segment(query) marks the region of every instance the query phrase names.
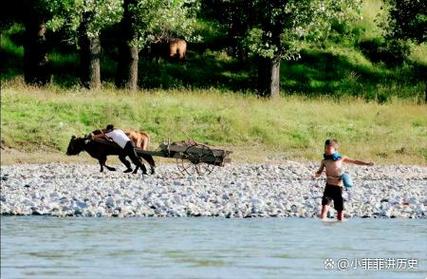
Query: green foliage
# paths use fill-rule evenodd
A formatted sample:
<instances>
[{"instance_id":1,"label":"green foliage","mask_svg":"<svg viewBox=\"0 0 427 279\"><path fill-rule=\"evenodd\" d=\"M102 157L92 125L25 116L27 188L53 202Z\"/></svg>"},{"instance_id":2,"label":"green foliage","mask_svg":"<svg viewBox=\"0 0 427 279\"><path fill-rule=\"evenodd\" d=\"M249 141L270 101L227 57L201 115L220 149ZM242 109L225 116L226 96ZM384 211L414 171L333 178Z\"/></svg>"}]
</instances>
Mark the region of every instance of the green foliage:
<instances>
[{"instance_id":1,"label":"green foliage","mask_svg":"<svg viewBox=\"0 0 427 279\"><path fill-rule=\"evenodd\" d=\"M409 57L408 57L411 62L426 67L427 65L427 42L417 45L413 45L415 44L410 45L411 47L411 53Z\"/></svg>"},{"instance_id":2,"label":"green foliage","mask_svg":"<svg viewBox=\"0 0 427 279\"><path fill-rule=\"evenodd\" d=\"M395 39L406 39L413 40L419 43L427 41L427 1L423 0L387 0L389 11L387 35Z\"/></svg>"},{"instance_id":3,"label":"green foliage","mask_svg":"<svg viewBox=\"0 0 427 279\"><path fill-rule=\"evenodd\" d=\"M208 48L214 45L218 45L217 42L223 40L227 31L226 27L217 21L213 20L209 20L201 18L197 18L194 24L194 29L193 36L197 39L193 41L193 46L195 41L198 45L203 44Z\"/></svg>"},{"instance_id":4,"label":"green foliage","mask_svg":"<svg viewBox=\"0 0 427 279\"><path fill-rule=\"evenodd\" d=\"M387 96L387 101L395 97L414 99L422 99L424 87L422 80L426 72L412 64L404 64L396 67L390 68L382 63L374 63L364 55L356 48L338 44L329 44L323 51L315 47L305 48L301 53L301 58L297 61L290 61L281 64L281 86L282 94L286 95L290 94L309 97L326 96L333 98L344 98L350 95L370 100L379 100L378 96ZM223 90L252 93L254 81L253 74L256 64L250 63L243 65L236 59L228 55L226 51L193 51L190 45L190 52L184 65L162 61L157 63L143 59L139 60L139 85L144 88L185 89L190 88L194 90L212 88ZM19 80L22 73L23 48L17 45L22 28L17 28L4 35L1 41L1 50L3 54L1 79L4 84ZM79 58L77 53L54 50L49 55L53 76L52 83L64 89L79 88L78 71ZM101 58L101 68L104 81L104 88L109 88L114 80L116 69L116 61L105 53ZM418 46L411 59L418 62L426 57L427 47Z\"/></svg>"},{"instance_id":5,"label":"green foliage","mask_svg":"<svg viewBox=\"0 0 427 279\"><path fill-rule=\"evenodd\" d=\"M364 0L360 17L354 16L358 13L353 11L352 21L333 19L327 40L320 40L318 44L309 44L307 39L297 42L301 58L297 61L291 60L281 64L281 89L283 95L329 96L344 98L349 95L356 96L368 100L388 102L395 97L414 99L421 99L425 86L422 82L425 75L425 69L417 65L427 65L427 45L411 43L411 52L409 59L389 46L396 47L393 41L382 33L384 27L375 21L379 17L384 18L389 10L382 8L382 0ZM243 7L252 7L253 1L234 0L232 1L212 1L221 5L209 5L213 10L209 13L219 15L219 21L213 17L197 19L194 25L193 37L201 36L203 40L196 44L189 44L186 61L183 65L162 61L156 64L141 57L139 64L139 85L144 88L154 88L177 89L190 88L194 90L212 88L242 92L251 92L256 84L254 80L256 61L249 58L243 63L230 54L228 37L229 27L233 20L242 19L237 27L242 27L246 24L252 24L249 32L256 33L245 38L263 39L261 25L254 26L253 16ZM2 32L1 47L1 82L21 79L23 65L23 27L17 24ZM74 47L61 48L56 45L49 53L50 68L53 74L53 85L65 88L78 88L79 56ZM110 87L115 76L117 63L117 38L106 30L102 30L103 35L112 41L101 55L101 74L105 87ZM188 2L181 7L187 9L188 17L193 17L200 4ZM206 6L202 6L198 16L205 16ZM152 29L149 34L154 38L159 29ZM68 0L56 3L63 5L76 2ZM64 24L67 24L69 16L64 16ZM57 34L47 33L48 39ZM394 62L402 62L405 57L404 63L396 66ZM257 45L256 39L248 45ZM240 39L239 33L233 35ZM230 9L238 5L239 9Z\"/></svg>"},{"instance_id":6,"label":"green foliage","mask_svg":"<svg viewBox=\"0 0 427 279\"><path fill-rule=\"evenodd\" d=\"M379 37L383 36L383 28L379 22L382 22L388 15L387 11L384 7L384 4L382 0L363 0L361 4L360 11L360 17L359 17L349 24L352 30L351 32L355 34L355 41L362 40L368 40Z\"/></svg>"},{"instance_id":7,"label":"green foliage","mask_svg":"<svg viewBox=\"0 0 427 279\"><path fill-rule=\"evenodd\" d=\"M22 25L16 23L10 27L6 30L2 32L1 36L0 45L0 50L1 66L0 64L1 79L2 81L12 79L12 78L22 74L23 63L24 49L22 45L17 45L15 41L10 38L23 33L23 29Z\"/></svg>"},{"instance_id":8,"label":"green foliage","mask_svg":"<svg viewBox=\"0 0 427 279\"><path fill-rule=\"evenodd\" d=\"M392 66L401 65L406 59L410 52L409 45L404 41L400 40L390 41L380 37L378 37L373 39L359 42L359 46L364 54L373 62L383 62L387 65Z\"/></svg>"},{"instance_id":9,"label":"green foliage","mask_svg":"<svg viewBox=\"0 0 427 279\"><path fill-rule=\"evenodd\" d=\"M138 0L130 4L129 9L135 18L135 26L138 31L138 38L133 43L140 47L144 46L150 42L168 39L174 37L182 37L189 41L195 41L200 40L200 38L192 36L194 31L196 10L198 9L198 1L194 0L175 0L171 1L149 0Z\"/></svg>"},{"instance_id":10,"label":"green foliage","mask_svg":"<svg viewBox=\"0 0 427 279\"><path fill-rule=\"evenodd\" d=\"M253 7L256 20L249 30L245 43L251 53L259 56L271 58L278 58L290 60L299 58L299 54L304 45L304 41L316 42L324 39L330 34L332 24L350 20L357 14L360 2L344 0L338 1L303 1L299 0L291 1L267 1L259 0L253 2L255 3Z\"/></svg>"},{"instance_id":11,"label":"green foliage","mask_svg":"<svg viewBox=\"0 0 427 279\"><path fill-rule=\"evenodd\" d=\"M54 31L58 31L63 27L68 33L73 42L76 43L78 35L77 32L85 16L88 23L86 34L89 37L97 37L103 29L116 23L120 20L123 12L122 4L122 0L38 0L43 3L43 7L48 10L52 14L52 18L47 23L47 27Z\"/></svg>"}]
</instances>

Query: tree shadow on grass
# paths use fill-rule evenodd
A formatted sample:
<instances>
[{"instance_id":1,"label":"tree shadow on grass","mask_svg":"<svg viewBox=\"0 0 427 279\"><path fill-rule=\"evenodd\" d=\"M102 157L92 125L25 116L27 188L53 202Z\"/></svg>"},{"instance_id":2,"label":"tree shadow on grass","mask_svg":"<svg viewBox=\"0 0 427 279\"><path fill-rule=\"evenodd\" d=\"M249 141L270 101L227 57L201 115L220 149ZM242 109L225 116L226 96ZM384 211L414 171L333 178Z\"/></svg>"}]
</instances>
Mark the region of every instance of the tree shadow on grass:
<instances>
[{"instance_id":1,"label":"tree shadow on grass","mask_svg":"<svg viewBox=\"0 0 427 279\"><path fill-rule=\"evenodd\" d=\"M340 95L344 93L352 95L364 95L369 91L373 91L380 86L385 87L398 84L402 86L408 86L421 81L420 76L416 72L416 66L412 65L390 68L380 64L362 63L354 63L349 57L342 55L336 55L323 51L306 50L302 52L302 57L299 61L283 62L281 65L281 88L287 92L294 92L298 93L303 92L313 95Z\"/></svg>"},{"instance_id":2,"label":"tree shadow on grass","mask_svg":"<svg viewBox=\"0 0 427 279\"><path fill-rule=\"evenodd\" d=\"M144 88L162 88L166 89L177 88L186 88L199 89L214 88L225 89L234 91L249 90L253 89L253 78L250 72L251 69L240 64L237 60L226 56L223 52L219 51L214 52L210 51L205 51L201 53L190 51L186 59L183 63L179 62L172 62L165 60L157 61L146 59L141 59L139 70L139 74L140 86Z\"/></svg>"},{"instance_id":3,"label":"tree shadow on grass","mask_svg":"<svg viewBox=\"0 0 427 279\"><path fill-rule=\"evenodd\" d=\"M337 96L348 95L377 97L378 88L383 88L383 94L387 95L394 94L402 96L410 96L416 92L422 92L417 85L421 82L425 68L409 64L402 66L390 68L380 64L373 64L366 60L357 50L351 49L349 54L336 55L326 51L316 50L304 50L301 54L301 59L296 61L282 61L281 66L281 91L290 94L303 94L308 96L331 95ZM173 62L165 60L158 62L147 59L141 55L139 65L139 84L141 88L152 89L156 88L171 89L187 88L192 89L201 89L214 88L235 91L254 91L256 86L256 63L250 59L243 64L227 55L224 49L211 50L210 49L189 49L185 63ZM49 55L53 83L59 87L68 88L79 86L79 58L76 50L53 48ZM23 75L23 50L20 46L19 36L11 36L2 42L1 54L1 81L6 81ZM117 64L115 52L108 49L103 52L101 59L101 76L104 82L114 82ZM361 55L362 63L351 55ZM394 93L387 89L394 86Z\"/></svg>"}]
</instances>

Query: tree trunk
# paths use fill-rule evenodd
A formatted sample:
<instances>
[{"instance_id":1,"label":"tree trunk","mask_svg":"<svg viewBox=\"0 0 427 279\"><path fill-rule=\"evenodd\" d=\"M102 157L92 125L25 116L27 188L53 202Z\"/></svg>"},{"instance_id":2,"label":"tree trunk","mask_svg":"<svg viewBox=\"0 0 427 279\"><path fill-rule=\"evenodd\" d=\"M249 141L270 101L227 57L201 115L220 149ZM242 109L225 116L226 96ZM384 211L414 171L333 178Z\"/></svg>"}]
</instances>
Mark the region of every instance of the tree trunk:
<instances>
[{"instance_id":1,"label":"tree trunk","mask_svg":"<svg viewBox=\"0 0 427 279\"><path fill-rule=\"evenodd\" d=\"M116 86L120 88L125 88L131 90L136 90L138 81L138 66L139 56L138 52L139 52L137 47L133 47L126 43L126 46L122 46L119 51L120 51L116 77Z\"/></svg>"},{"instance_id":2,"label":"tree trunk","mask_svg":"<svg viewBox=\"0 0 427 279\"><path fill-rule=\"evenodd\" d=\"M246 30L241 21L241 19L238 14L235 14L232 19L231 25L227 36L228 38L228 47L229 47L231 51L230 50L231 55L237 57L240 64L244 64L246 62L247 58L247 54L244 49L241 42Z\"/></svg>"},{"instance_id":3,"label":"tree trunk","mask_svg":"<svg viewBox=\"0 0 427 279\"><path fill-rule=\"evenodd\" d=\"M258 94L263 97L275 97L279 96L280 92L280 58L269 59L271 58L260 58L258 66Z\"/></svg>"},{"instance_id":4,"label":"tree trunk","mask_svg":"<svg viewBox=\"0 0 427 279\"><path fill-rule=\"evenodd\" d=\"M31 7L27 7L27 13L24 20L25 28L24 55L24 79L27 84L44 85L49 82L50 76L48 66L47 44L46 35L46 28L44 20Z\"/></svg>"},{"instance_id":5,"label":"tree trunk","mask_svg":"<svg viewBox=\"0 0 427 279\"><path fill-rule=\"evenodd\" d=\"M119 59L116 76L116 86L122 88L126 88L130 90L136 90L138 82L138 71L139 51L138 47L134 46L133 43L137 38L136 22L135 15L134 16L128 7L132 4L136 4L136 0L125 0L123 4L124 9L124 13L123 18L120 24L120 28L122 36L119 43Z\"/></svg>"},{"instance_id":6,"label":"tree trunk","mask_svg":"<svg viewBox=\"0 0 427 279\"><path fill-rule=\"evenodd\" d=\"M425 102L427 105L427 80L425 83Z\"/></svg>"},{"instance_id":7,"label":"tree trunk","mask_svg":"<svg viewBox=\"0 0 427 279\"><path fill-rule=\"evenodd\" d=\"M81 81L84 86L89 89L97 89L101 87L100 61L101 47L99 35L88 36L88 25L90 21L91 17L91 13L85 13L79 28L79 36L80 60L80 71Z\"/></svg>"}]
</instances>

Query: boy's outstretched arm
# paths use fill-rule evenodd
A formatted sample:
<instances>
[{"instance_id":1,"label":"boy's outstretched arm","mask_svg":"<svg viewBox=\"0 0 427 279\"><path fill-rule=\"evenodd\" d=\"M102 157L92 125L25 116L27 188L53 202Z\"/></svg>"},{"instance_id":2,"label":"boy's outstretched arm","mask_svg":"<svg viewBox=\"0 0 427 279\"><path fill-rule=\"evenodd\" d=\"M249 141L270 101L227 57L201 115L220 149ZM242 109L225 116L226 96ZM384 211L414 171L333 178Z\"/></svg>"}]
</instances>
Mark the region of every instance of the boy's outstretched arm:
<instances>
[{"instance_id":1,"label":"boy's outstretched arm","mask_svg":"<svg viewBox=\"0 0 427 279\"><path fill-rule=\"evenodd\" d=\"M325 167L324 162L322 161L320 166L318 170L315 174L315 177L319 177L323 171Z\"/></svg>"},{"instance_id":2,"label":"boy's outstretched arm","mask_svg":"<svg viewBox=\"0 0 427 279\"><path fill-rule=\"evenodd\" d=\"M372 166L375 164L372 162L368 162L360 160L353 159L346 157L343 158L344 162L360 165Z\"/></svg>"}]
</instances>

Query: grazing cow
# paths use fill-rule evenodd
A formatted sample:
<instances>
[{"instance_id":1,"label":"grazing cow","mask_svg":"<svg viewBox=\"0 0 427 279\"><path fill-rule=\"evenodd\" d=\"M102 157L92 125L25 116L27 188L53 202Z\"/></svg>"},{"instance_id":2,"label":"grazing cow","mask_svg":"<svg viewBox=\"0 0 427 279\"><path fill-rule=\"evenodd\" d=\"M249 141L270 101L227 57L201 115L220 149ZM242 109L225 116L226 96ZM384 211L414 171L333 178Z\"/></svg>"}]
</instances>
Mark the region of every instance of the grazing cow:
<instances>
[{"instance_id":1,"label":"grazing cow","mask_svg":"<svg viewBox=\"0 0 427 279\"><path fill-rule=\"evenodd\" d=\"M177 61L184 62L185 60L187 49L187 43L184 39L173 38L168 40L162 40L155 42L151 43L149 52L149 56L153 58L157 61L161 58L165 58L171 61Z\"/></svg>"},{"instance_id":2,"label":"grazing cow","mask_svg":"<svg viewBox=\"0 0 427 279\"><path fill-rule=\"evenodd\" d=\"M131 168L130 162L126 160L126 155L123 149L118 146L119 145L113 144L103 143L96 141L91 140L90 137L80 137L72 136L68 146L66 154L70 156L73 155L77 155L82 152L85 151L92 157L98 160L100 167L100 172L103 172L104 165L109 171L115 171L116 169L112 167L106 165L107 156L113 155L117 155L122 163L129 169ZM141 157L143 157L145 160L154 162L152 156L148 154L142 154ZM143 174L146 174L146 170L143 164ZM137 169L132 173L136 173Z\"/></svg>"}]
</instances>

